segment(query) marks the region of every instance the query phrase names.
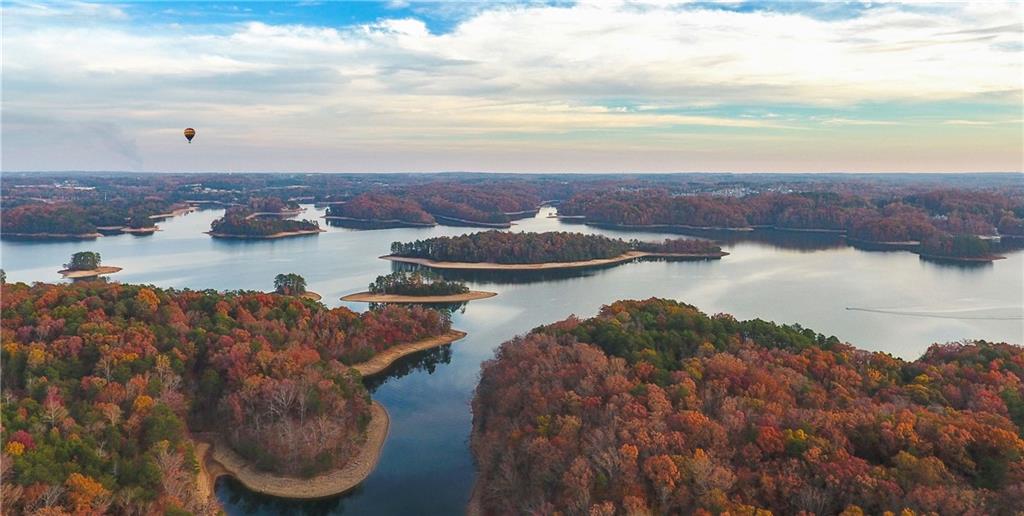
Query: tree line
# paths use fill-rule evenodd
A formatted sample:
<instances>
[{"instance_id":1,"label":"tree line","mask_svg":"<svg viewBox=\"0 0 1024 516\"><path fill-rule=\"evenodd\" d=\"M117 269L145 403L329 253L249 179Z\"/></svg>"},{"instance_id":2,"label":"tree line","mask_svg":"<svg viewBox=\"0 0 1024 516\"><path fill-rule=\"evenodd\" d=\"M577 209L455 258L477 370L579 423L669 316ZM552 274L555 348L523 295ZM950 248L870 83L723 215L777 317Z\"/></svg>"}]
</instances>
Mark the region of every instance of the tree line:
<instances>
[{"instance_id":1,"label":"tree line","mask_svg":"<svg viewBox=\"0 0 1024 516\"><path fill-rule=\"evenodd\" d=\"M495 231L486 231L451 237L437 237L405 243L395 242L391 244L391 253L396 256L423 258L439 261L474 262L487 262L507 264L556 262L562 262L610 258L620 255L630 250L630 244L620 239L612 239L604 236L565 232L526 233Z\"/></svg>"},{"instance_id":2,"label":"tree line","mask_svg":"<svg viewBox=\"0 0 1024 516\"><path fill-rule=\"evenodd\" d=\"M437 296L461 294L467 293L471 290L463 283L455 281L447 281L434 273L426 271L401 271L379 276L369 286L369 292L377 294L385 294L419 296Z\"/></svg>"},{"instance_id":3,"label":"tree line","mask_svg":"<svg viewBox=\"0 0 1024 516\"><path fill-rule=\"evenodd\" d=\"M76 271L94 270L100 267L102 260L99 252L83 251L74 253L68 263L64 264L65 270Z\"/></svg>"},{"instance_id":4,"label":"tree line","mask_svg":"<svg viewBox=\"0 0 1024 516\"><path fill-rule=\"evenodd\" d=\"M540 200L534 189L520 182L509 182L500 188L482 188L475 185L463 185L456 182L436 183L407 188L361 193L340 204L330 205L326 215L376 221L394 220L420 224L434 224L436 216L456 219L472 223L507 224L510 219L506 214L536 209Z\"/></svg>"},{"instance_id":5,"label":"tree line","mask_svg":"<svg viewBox=\"0 0 1024 516\"><path fill-rule=\"evenodd\" d=\"M721 252L721 248L714 241L682 238L665 240L661 242L643 242L635 239L628 241L597 235L567 232L506 232L493 230L451 237L437 237L405 243L395 241L391 245L391 254L395 256L421 258L439 261L470 262L483 262L509 264L564 262L614 258L630 251L641 251L655 253L710 254Z\"/></svg>"},{"instance_id":6,"label":"tree line","mask_svg":"<svg viewBox=\"0 0 1024 516\"><path fill-rule=\"evenodd\" d=\"M267 217L251 216L255 213L265 212L270 209L274 212L279 212L289 207L279 199L274 202L264 199L259 200L252 200L248 206L233 206L224 210L224 216L210 223L210 232L242 236L267 236L273 234L285 232L319 230L319 223L314 220L296 220L274 217Z\"/></svg>"},{"instance_id":7,"label":"tree line","mask_svg":"<svg viewBox=\"0 0 1024 516\"><path fill-rule=\"evenodd\" d=\"M435 224L435 219L420 206L416 201L385 194L368 193L359 195L344 203L329 206L326 211L326 216L345 217L364 220L385 221L397 220L403 222L422 224Z\"/></svg>"},{"instance_id":8,"label":"tree line","mask_svg":"<svg viewBox=\"0 0 1024 516\"><path fill-rule=\"evenodd\" d=\"M275 276L274 283L275 293L282 295L299 296L306 293L306 281L304 277L294 273L283 273Z\"/></svg>"},{"instance_id":9,"label":"tree line","mask_svg":"<svg viewBox=\"0 0 1024 516\"><path fill-rule=\"evenodd\" d=\"M595 191L578 194L561 205L558 212L564 215L582 215L590 222L619 225L672 225L708 228L738 228L768 226L785 229L825 230L844 231L856 239L880 242L922 241L938 234L993 235L999 233L1022 236L1024 227L1024 202L1004 194L957 189L939 190L907 195L868 197L853 193L821 192L789 193L766 192L739 197L703 195L674 195L662 188L635 191Z\"/></svg>"},{"instance_id":10,"label":"tree line","mask_svg":"<svg viewBox=\"0 0 1024 516\"><path fill-rule=\"evenodd\" d=\"M436 183L406 190L406 195L420 204L424 210L433 215L469 221L496 224L507 224L511 218L505 214L535 209L541 201L534 188L517 181L508 181L501 185L463 185L456 183Z\"/></svg>"},{"instance_id":11,"label":"tree line","mask_svg":"<svg viewBox=\"0 0 1024 516\"><path fill-rule=\"evenodd\" d=\"M128 197L115 199L33 204L27 204L3 210L2 224L0 230L7 233L22 233L26 234L41 233L81 235L95 233L98 227L106 226L140 228L153 226L153 221L150 216L171 211L176 205L161 199Z\"/></svg>"},{"instance_id":12,"label":"tree line","mask_svg":"<svg viewBox=\"0 0 1024 516\"><path fill-rule=\"evenodd\" d=\"M629 243L631 248L639 251L657 253L682 254L692 254L696 255L707 254L715 254L721 252L721 248L716 242L709 240L690 238L677 238L675 239L666 239L661 242L645 242L633 239Z\"/></svg>"}]
</instances>

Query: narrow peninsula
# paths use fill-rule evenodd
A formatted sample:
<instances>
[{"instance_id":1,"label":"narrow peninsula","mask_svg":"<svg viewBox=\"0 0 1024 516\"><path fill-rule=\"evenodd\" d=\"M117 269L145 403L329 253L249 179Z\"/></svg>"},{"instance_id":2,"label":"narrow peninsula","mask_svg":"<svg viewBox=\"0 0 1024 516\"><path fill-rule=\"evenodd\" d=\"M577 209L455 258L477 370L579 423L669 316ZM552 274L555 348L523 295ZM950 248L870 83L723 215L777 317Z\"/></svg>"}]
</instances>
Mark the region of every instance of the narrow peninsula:
<instances>
[{"instance_id":1,"label":"narrow peninsula","mask_svg":"<svg viewBox=\"0 0 1024 516\"><path fill-rule=\"evenodd\" d=\"M219 476L230 476L252 491L266 495L295 500L313 500L327 498L343 494L353 489L361 483L373 472L379 460L381 451L389 433L390 421L386 410L379 402L373 401L371 407L370 421L367 426L365 439L351 459L342 467L311 477L277 475L256 468L253 463L238 455L227 443L215 438L208 441L201 438L193 438L198 444L205 444L200 455L202 473L206 475L206 485L212 486Z\"/></svg>"},{"instance_id":2,"label":"narrow peninsula","mask_svg":"<svg viewBox=\"0 0 1024 516\"><path fill-rule=\"evenodd\" d=\"M408 355L449 344L465 337L467 333L457 330L449 330L447 333L415 341L395 345L377 353L367 361L356 363L352 367L364 377L374 376L385 371L396 361Z\"/></svg>"}]
</instances>

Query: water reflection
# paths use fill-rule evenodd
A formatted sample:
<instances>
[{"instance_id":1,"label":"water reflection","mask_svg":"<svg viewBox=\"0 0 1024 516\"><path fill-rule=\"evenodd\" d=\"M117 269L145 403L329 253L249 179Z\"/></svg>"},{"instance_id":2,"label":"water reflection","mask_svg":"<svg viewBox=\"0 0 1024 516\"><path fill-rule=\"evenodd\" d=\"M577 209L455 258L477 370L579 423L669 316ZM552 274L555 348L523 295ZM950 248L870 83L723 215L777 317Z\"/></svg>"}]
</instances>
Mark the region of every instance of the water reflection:
<instances>
[{"instance_id":1,"label":"water reflection","mask_svg":"<svg viewBox=\"0 0 1024 516\"><path fill-rule=\"evenodd\" d=\"M744 242L768 243L777 248L808 252L841 248L846 246L845 237L841 234L828 232L794 231L778 230L770 228L758 228L751 231L737 231L672 227L645 229L641 231L655 231L659 233L675 234L713 240L728 244ZM610 226L595 225L587 224L590 226L603 229L612 233L635 234L638 230L618 228ZM629 235L622 238L630 239Z\"/></svg>"},{"instance_id":2,"label":"water reflection","mask_svg":"<svg viewBox=\"0 0 1024 516\"><path fill-rule=\"evenodd\" d=\"M427 229L433 226L403 223L398 221L390 222L345 219L329 218L325 218L326 224L329 226L348 229L361 230L391 229L398 228L420 228Z\"/></svg>"},{"instance_id":3,"label":"water reflection","mask_svg":"<svg viewBox=\"0 0 1024 516\"><path fill-rule=\"evenodd\" d=\"M276 515L301 515L316 516L344 514L344 497L334 497L321 500L288 500L249 491L240 483L232 477L226 476L220 476L216 482L215 489L217 496L224 504L227 515L250 515L267 516ZM357 496L362 490L362 486L357 486L345 496Z\"/></svg>"},{"instance_id":4,"label":"water reflection","mask_svg":"<svg viewBox=\"0 0 1024 516\"><path fill-rule=\"evenodd\" d=\"M402 262L392 262L392 271L428 271L438 274L446 280L480 284L503 285L538 283L557 281L568 279L591 277L608 270L620 267L628 267L636 263L649 262L712 262L718 259L663 257L640 257L632 260L603 265L565 269L504 270L448 269L435 269L421 265ZM432 303L431 307L439 306Z\"/></svg>"},{"instance_id":5,"label":"water reflection","mask_svg":"<svg viewBox=\"0 0 1024 516\"><path fill-rule=\"evenodd\" d=\"M372 394L377 388L391 380L398 379L416 372L424 372L429 375L434 373L438 365L449 364L452 358L451 343L445 345L411 354L397 360L383 373L364 378L364 384Z\"/></svg>"},{"instance_id":6,"label":"water reflection","mask_svg":"<svg viewBox=\"0 0 1024 516\"><path fill-rule=\"evenodd\" d=\"M500 285L534 283L593 276L599 271L613 268L617 266L626 266L629 262L584 268L552 270L476 270L434 269L420 265L398 262L392 262L392 271L408 271L421 270L435 272L446 280L471 283Z\"/></svg>"},{"instance_id":7,"label":"water reflection","mask_svg":"<svg viewBox=\"0 0 1024 516\"><path fill-rule=\"evenodd\" d=\"M965 271L981 271L990 269L994 267L994 262L990 261L968 261L952 259L947 259L939 257L919 255L921 263L933 266L953 269L957 269Z\"/></svg>"}]
</instances>

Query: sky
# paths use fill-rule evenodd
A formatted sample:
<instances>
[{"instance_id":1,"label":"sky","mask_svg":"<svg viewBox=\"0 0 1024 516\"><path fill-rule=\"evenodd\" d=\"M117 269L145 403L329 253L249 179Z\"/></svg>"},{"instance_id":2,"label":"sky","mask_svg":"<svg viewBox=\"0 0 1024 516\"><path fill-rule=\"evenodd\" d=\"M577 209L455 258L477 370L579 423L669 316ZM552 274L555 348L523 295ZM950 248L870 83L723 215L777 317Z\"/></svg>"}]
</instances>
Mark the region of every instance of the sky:
<instances>
[{"instance_id":1,"label":"sky","mask_svg":"<svg viewBox=\"0 0 1024 516\"><path fill-rule=\"evenodd\" d=\"M454 171L537 172L952 172L1024 170L1024 8L1021 3L876 3L609 1L583 2L144 2L114 3L3 1L0 170L384 172ZM187 144L181 132L186 127L196 128L195 142Z\"/></svg>"}]
</instances>

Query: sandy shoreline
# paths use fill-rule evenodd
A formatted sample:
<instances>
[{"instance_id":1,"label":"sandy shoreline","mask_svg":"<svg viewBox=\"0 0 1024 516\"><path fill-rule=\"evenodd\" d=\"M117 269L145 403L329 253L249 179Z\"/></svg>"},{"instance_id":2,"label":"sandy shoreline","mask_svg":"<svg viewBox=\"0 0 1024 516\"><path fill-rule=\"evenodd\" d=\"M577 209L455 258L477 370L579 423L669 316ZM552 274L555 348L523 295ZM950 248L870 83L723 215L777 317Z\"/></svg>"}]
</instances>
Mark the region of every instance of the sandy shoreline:
<instances>
[{"instance_id":1,"label":"sandy shoreline","mask_svg":"<svg viewBox=\"0 0 1024 516\"><path fill-rule=\"evenodd\" d=\"M775 226L771 226L771 228L778 231L795 232L811 233L834 234L845 234L847 230L843 229L812 228L791 228Z\"/></svg>"},{"instance_id":2,"label":"sandy shoreline","mask_svg":"<svg viewBox=\"0 0 1024 516\"><path fill-rule=\"evenodd\" d=\"M198 209L190 205L185 207L179 208L166 213L157 214L151 215L148 218L155 220L163 220L195 211Z\"/></svg>"},{"instance_id":3,"label":"sandy shoreline","mask_svg":"<svg viewBox=\"0 0 1024 516\"><path fill-rule=\"evenodd\" d=\"M76 234L66 233L34 233L0 232L0 236L12 238L29 239L52 239L75 240L83 240L99 238L103 236L100 232Z\"/></svg>"},{"instance_id":4,"label":"sandy shoreline","mask_svg":"<svg viewBox=\"0 0 1024 516\"><path fill-rule=\"evenodd\" d=\"M287 218L296 216L304 212L305 208L301 208L293 210L286 210L275 212L252 212L244 218L247 220L262 217L280 217Z\"/></svg>"},{"instance_id":5,"label":"sandy shoreline","mask_svg":"<svg viewBox=\"0 0 1024 516\"><path fill-rule=\"evenodd\" d=\"M222 475L231 476L251 491L281 498L300 500L315 500L340 495L356 487L372 473L378 462L383 445L388 435L390 423L388 413L379 402L374 401L371 406L371 419L366 431L366 439L356 455L340 469L309 478L278 476L270 473L257 470L222 441L206 442L195 438L197 458L200 462L200 478L196 489L202 492L212 492L216 478Z\"/></svg>"},{"instance_id":6,"label":"sandy shoreline","mask_svg":"<svg viewBox=\"0 0 1024 516\"><path fill-rule=\"evenodd\" d=\"M389 294L377 294L369 292L360 292L347 295L341 298L342 301L361 302L392 303L444 303L463 302L494 297L497 293L484 291L472 291L462 294L421 296Z\"/></svg>"},{"instance_id":7,"label":"sandy shoreline","mask_svg":"<svg viewBox=\"0 0 1024 516\"><path fill-rule=\"evenodd\" d=\"M990 262L1007 258L1005 256L997 255L989 255L973 257L961 257L937 255L928 253L917 252L918 255L923 258L935 261L953 262L974 263L979 263Z\"/></svg>"},{"instance_id":8,"label":"sandy shoreline","mask_svg":"<svg viewBox=\"0 0 1024 516\"><path fill-rule=\"evenodd\" d=\"M394 225L401 227L433 227L437 225L436 223L429 223L406 221L398 219L369 219L340 216L325 216L321 217L328 220L369 224Z\"/></svg>"},{"instance_id":9,"label":"sandy shoreline","mask_svg":"<svg viewBox=\"0 0 1024 516\"><path fill-rule=\"evenodd\" d=\"M150 226L152 227L140 228L133 228L125 227L121 229L122 233L142 235L155 233L157 231L162 231L156 226Z\"/></svg>"},{"instance_id":10,"label":"sandy shoreline","mask_svg":"<svg viewBox=\"0 0 1024 516\"><path fill-rule=\"evenodd\" d=\"M438 224L460 227L472 227L495 228L511 228L511 222L504 222L496 223L470 220L434 214L430 214L437 220Z\"/></svg>"},{"instance_id":11,"label":"sandy shoreline","mask_svg":"<svg viewBox=\"0 0 1024 516\"><path fill-rule=\"evenodd\" d=\"M755 228L750 226L736 227L696 226L681 224L638 224L640 225L626 224L607 223L592 221L587 221L585 216L556 216L560 219L583 221L590 226L612 229L637 230L647 230L670 229L676 228L687 230L710 231L747 232L754 231Z\"/></svg>"},{"instance_id":12,"label":"sandy shoreline","mask_svg":"<svg viewBox=\"0 0 1024 516\"><path fill-rule=\"evenodd\" d=\"M516 264L502 264L490 262L454 262L438 261L422 258L403 257L391 255L380 256L382 259L399 262L417 264L436 269L459 270L523 271L538 270L550 270L592 267L621 263L647 257L686 259L717 259L729 254L724 252L702 254L680 253L657 253L637 251L632 251L610 258L568 262L555 262Z\"/></svg>"},{"instance_id":13,"label":"sandy shoreline","mask_svg":"<svg viewBox=\"0 0 1024 516\"><path fill-rule=\"evenodd\" d=\"M379 352L367 361L358 363L352 366L364 377L372 376L383 372L393 363L406 355L444 345L463 338L468 334L457 330L450 330L448 333L434 337L397 345Z\"/></svg>"},{"instance_id":14,"label":"sandy shoreline","mask_svg":"<svg viewBox=\"0 0 1024 516\"><path fill-rule=\"evenodd\" d=\"M624 224L608 223L586 220L586 216L568 216L556 215L556 218L572 221L582 221L591 226L611 229L638 230L679 229L685 230L702 231L737 232L749 232L761 229L768 229L787 232L810 233L841 234L847 233L845 229L805 228L791 228L772 225L760 225L733 227L703 226L696 226L681 224Z\"/></svg>"},{"instance_id":15,"label":"sandy shoreline","mask_svg":"<svg viewBox=\"0 0 1024 516\"><path fill-rule=\"evenodd\" d=\"M875 241L859 239L846 236L846 243L853 247L868 250L897 251L903 251L916 252L920 245L920 241Z\"/></svg>"},{"instance_id":16,"label":"sandy shoreline","mask_svg":"<svg viewBox=\"0 0 1024 516\"><path fill-rule=\"evenodd\" d=\"M900 246L915 246L920 245L920 241L911 240L903 241L877 241L861 239L847 236L846 238L847 242L858 243L862 244L875 245Z\"/></svg>"},{"instance_id":17,"label":"sandy shoreline","mask_svg":"<svg viewBox=\"0 0 1024 516\"><path fill-rule=\"evenodd\" d=\"M215 492L215 482L218 477L226 473L219 464L210 464L209 458L209 454L211 447L210 443L200 440L196 438L192 438L196 460L199 467L196 489L200 498L205 499L214 500Z\"/></svg>"},{"instance_id":18,"label":"sandy shoreline","mask_svg":"<svg viewBox=\"0 0 1024 516\"><path fill-rule=\"evenodd\" d=\"M100 266L95 269L85 270L70 270L66 269L58 271L64 278L71 279L79 279L97 277L101 275L112 274L121 271L122 267L108 266Z\"/></svg>"},{"instance_id":19,"label":"sandy shoreline","mask_svg":"<svg viewBox=\"0 0 1024 516\"><path fill-rule=\"evenodd\" d=\"M254 240L273 239L296 236L313 235L327 231L323 229L309 230L304 230L284 232L275 233L268 235L238 235L223 233L218 233L210 231L205 233L215 238L238 239L250 239Z\"/></svg>"}]
</instances>

